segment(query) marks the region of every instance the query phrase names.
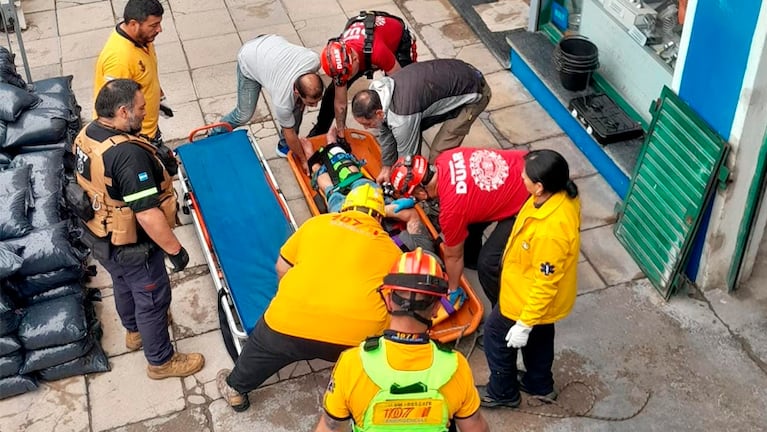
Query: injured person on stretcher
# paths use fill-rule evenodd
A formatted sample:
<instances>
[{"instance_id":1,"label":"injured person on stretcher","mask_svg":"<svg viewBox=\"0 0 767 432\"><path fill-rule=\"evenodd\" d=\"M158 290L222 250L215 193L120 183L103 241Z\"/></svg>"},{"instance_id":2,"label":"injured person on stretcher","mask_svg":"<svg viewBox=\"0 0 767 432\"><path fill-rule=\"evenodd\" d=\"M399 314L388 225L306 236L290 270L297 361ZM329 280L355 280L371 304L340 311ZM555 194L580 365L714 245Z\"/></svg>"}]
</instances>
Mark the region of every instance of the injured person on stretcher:
<instances>
[{"instance_id":1,"label":"injured person on stretcher","mask_svg":"<svg viewBox=\"0 0 767 432\"><path fill-rule=\"evenodd\" d=\"M361 169L365 161L360 161L353 155L349 146L344 143L331 142L315 151L311 142L306 139L301 139L302 147L307 158L311 176L312 186L320 191L326 199L328 212L339 212L347 196L352 190L365 185L379 187L375 181L365 176ZM385 199L385 213L382 225L390 235L393 241L405 252L414 250L418 247L435 254L437 250L437 244L414 208L415 200L408 198L394 200L390 195L384 193ZM335 138L328 134L329 140Z\"/></svg>"}]
</instances>

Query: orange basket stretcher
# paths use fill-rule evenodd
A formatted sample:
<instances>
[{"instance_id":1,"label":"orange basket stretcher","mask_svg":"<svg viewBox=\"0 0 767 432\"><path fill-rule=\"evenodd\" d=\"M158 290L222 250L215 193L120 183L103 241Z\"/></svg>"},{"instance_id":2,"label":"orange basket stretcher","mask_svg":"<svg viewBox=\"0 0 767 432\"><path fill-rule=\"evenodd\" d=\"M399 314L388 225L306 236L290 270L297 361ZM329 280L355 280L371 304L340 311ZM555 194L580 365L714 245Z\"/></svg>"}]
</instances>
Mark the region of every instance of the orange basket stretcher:
<instances>
[{"instance_id":1,"label":"orange basket stretcher","mask_svg":"<svg viewBox=\"0 0 767 432\"><path fill-rule=\"evenodd\" d=\"M483 306L467 279L463 275L459 284L466 295L465 302L450 315L441 307L430 333L431 338L444 343L455 341L476 331L483 317ZM379 144L371 134L365 131L346 129L346 141L350 146L355 157L359 160L365 162L362 171L367 177L374 179L381 169L381 156ZM291 152L287 160L297 180L312 215L316 215L327 212L326 199L320 192L312 187L310 177L306 175ZM428 229L433 239L437 239L439 234L420 206L414 206L422 222ZM308 138L316 150L327 143L324 135ZM444 245L439 241L440 253L444 256Z\"/></svg>"}]
</instances>

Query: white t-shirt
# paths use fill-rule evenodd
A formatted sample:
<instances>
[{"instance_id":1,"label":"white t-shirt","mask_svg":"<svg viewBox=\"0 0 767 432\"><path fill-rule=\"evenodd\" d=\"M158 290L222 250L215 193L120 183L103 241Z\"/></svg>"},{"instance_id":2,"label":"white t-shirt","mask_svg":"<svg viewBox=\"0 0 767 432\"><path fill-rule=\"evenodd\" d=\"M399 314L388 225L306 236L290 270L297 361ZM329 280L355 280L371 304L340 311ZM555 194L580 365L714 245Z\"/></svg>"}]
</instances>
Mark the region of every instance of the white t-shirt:
<instances>
[{"instance_id":1,"label":"white t-shirt","mask_svg":"<svg viewBox=\"0 0 767 432\"><path fill-rule=\"evenodd\" d=\"M294 127L293 109L295 105L296 97L293 91L295 82L301 75L311 72L317 72L320 66L318 54L307 48L295 45L276 35L264 35L245 43L241 48L238 54L238 60L241 71L246 77L259 83L270 95L275 117L280 126L288 128Z\"/></svg>"}]
</instances>

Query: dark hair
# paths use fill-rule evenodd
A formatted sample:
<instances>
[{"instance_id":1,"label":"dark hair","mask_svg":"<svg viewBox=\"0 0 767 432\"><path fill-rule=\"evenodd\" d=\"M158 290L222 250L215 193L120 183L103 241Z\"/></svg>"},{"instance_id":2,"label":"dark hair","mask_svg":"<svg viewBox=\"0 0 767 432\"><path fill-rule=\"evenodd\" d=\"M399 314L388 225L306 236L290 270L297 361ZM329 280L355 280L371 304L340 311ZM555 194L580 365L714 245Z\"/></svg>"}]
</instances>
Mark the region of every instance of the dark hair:
<instances>
[{"instance_id":1,"label":"dark hair","mask_svg":"<svg viewBox=\"0 0 767 432\"><path fill-rule=\"evenodd\" d=\"M352 101L352 116L367 119L372 119L375 115L376 111L382 109L382 104L378 93L372 90L364 89L355 94Z\"/></svg>"},{"instance_id":2,"label":"dark hair","mask_svg":"<svg viewBox=\"0 0 767 432\"><path fill-rule=\"evenodd\" d=\"M525 157L525 171L529 179L536 183L540 182L546 192L553 193L557 193L563 190L572 198L578 197L578 190L576 185L569 177L569 167L567 162L562 155L555 151L547 149L530 151Z\"/></svg>"},{"instance_id":3,"label":"dark hair","mask_svg":"<svg viewBox=\"0 0 767 432\"><path fill-rule=\"evenodd\" d=\"M137 90L138 92L141 87L137 82L129 79L114 79L107 82L100 90L96 98L95 105L96 113L98 117L107 118L113 118L118 110L122 105L132 110Z\"/></svg>"},{"instance_id":4,"label":"dark hair","mask_svg":"<svg viewBox=\"0 0 767 432\"><path fill-rule=\"evenodd\" d=\"M124 23L128 23L132 20L142 23L150 16L162 17L164 12L164 8L158 0L129 0L125 7L123 17Z\"/></svg>"},{"instance_id":5,"label":"dark hair","mask_svg":"<svg viewBox=\"0 0 767 432\"><path fill-rule=\"evenodd\" d=\"M313 99L318 99L322 97L324 90L324 83L318 74L313 72L309 72L301 75L296 81L294 85L300 96L303 98L311 97Z\"/></svg>"}]
</instances>

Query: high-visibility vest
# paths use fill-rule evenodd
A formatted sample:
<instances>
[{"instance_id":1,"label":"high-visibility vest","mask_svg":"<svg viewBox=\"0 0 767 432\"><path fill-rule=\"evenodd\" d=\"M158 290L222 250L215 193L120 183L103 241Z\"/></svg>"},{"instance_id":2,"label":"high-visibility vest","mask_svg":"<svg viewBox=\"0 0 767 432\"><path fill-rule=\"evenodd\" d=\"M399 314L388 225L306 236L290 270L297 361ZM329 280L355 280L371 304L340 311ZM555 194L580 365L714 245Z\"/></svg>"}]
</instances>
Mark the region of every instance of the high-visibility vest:
<instances>
[{"instance_id":1,"label":"high-visibility vest","mask_svg":"<svg viewBox=\"0 0 767 432\"><path fill-rule=\"evenodd\" d=\"M393 369L388 363L383 338L379 338L377 345L374 339L363 342L359 351L365 373L380 389L370 402L364 414L362 428L354 424L354 431L363 432L393 432L397 431L430 432L443 432L448 430L449 414L447 402L439 390L452 378L458 368L458 359L456 353L438 347L433 341L429 341L433 354L433 363L428 369L416 371L402 371Z\"/></svg>"}]
</instances>

